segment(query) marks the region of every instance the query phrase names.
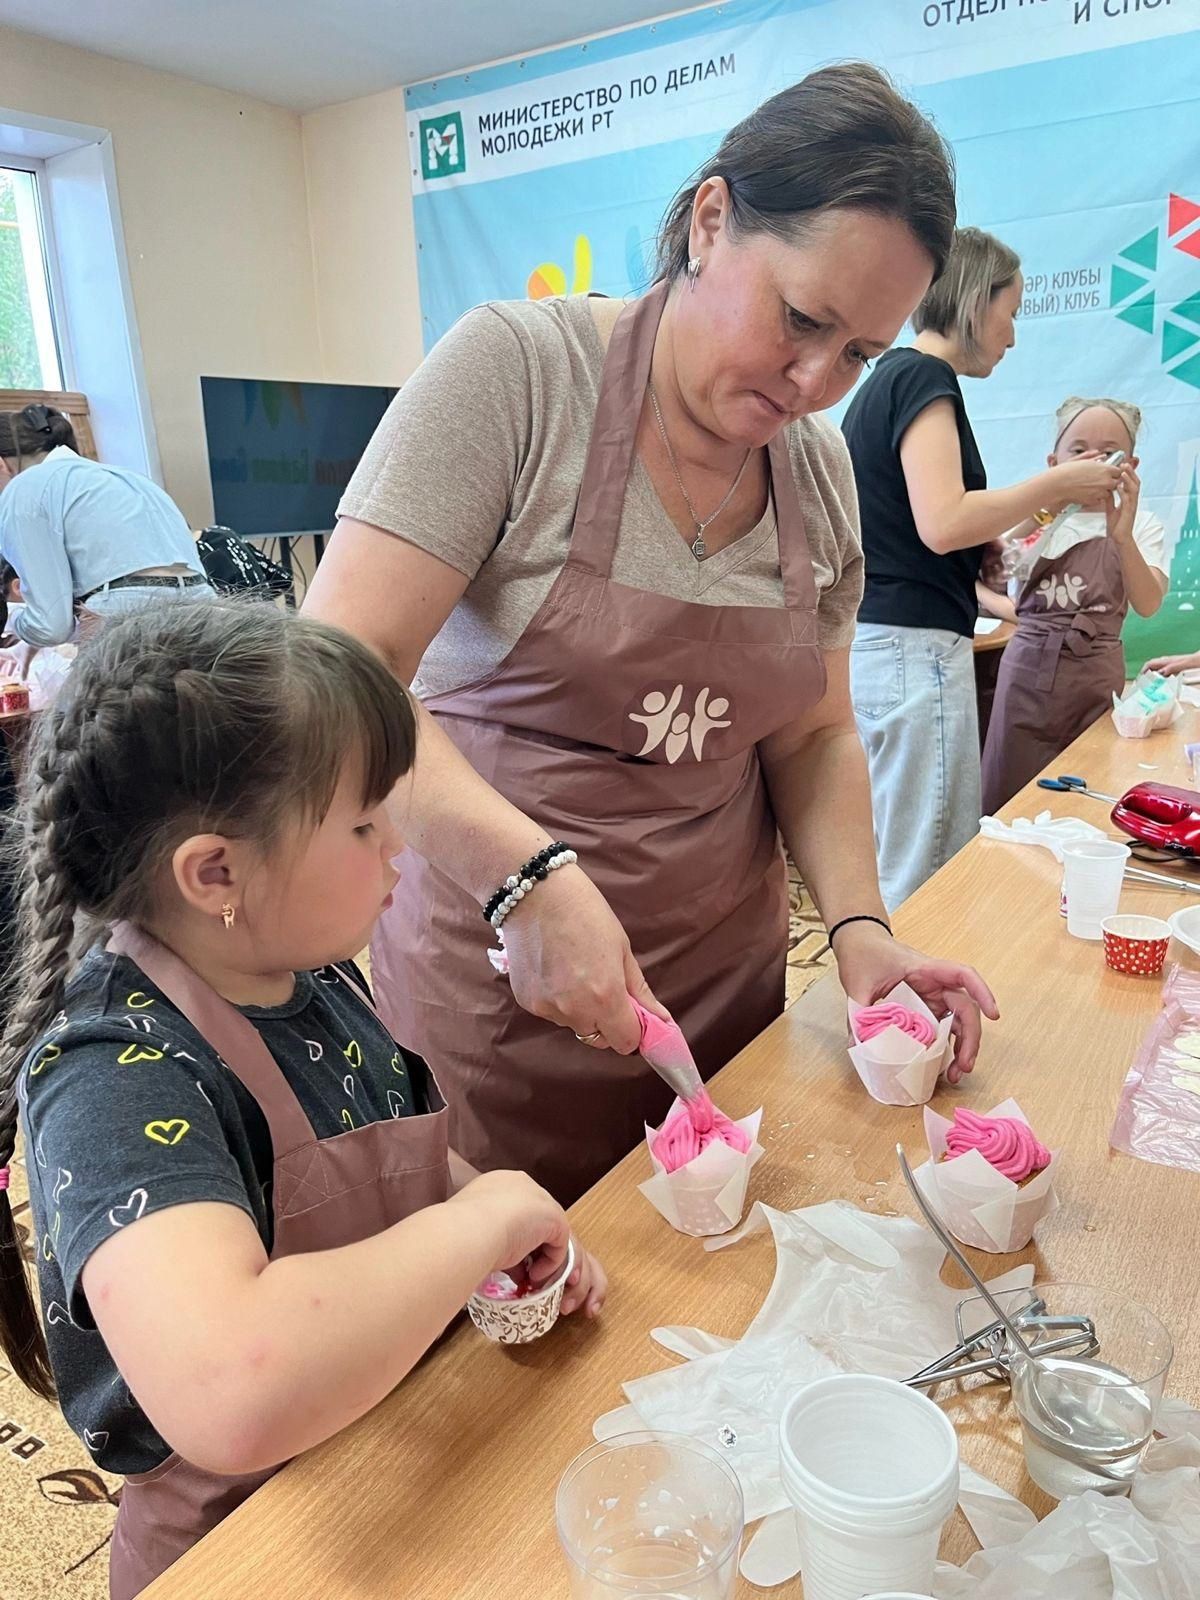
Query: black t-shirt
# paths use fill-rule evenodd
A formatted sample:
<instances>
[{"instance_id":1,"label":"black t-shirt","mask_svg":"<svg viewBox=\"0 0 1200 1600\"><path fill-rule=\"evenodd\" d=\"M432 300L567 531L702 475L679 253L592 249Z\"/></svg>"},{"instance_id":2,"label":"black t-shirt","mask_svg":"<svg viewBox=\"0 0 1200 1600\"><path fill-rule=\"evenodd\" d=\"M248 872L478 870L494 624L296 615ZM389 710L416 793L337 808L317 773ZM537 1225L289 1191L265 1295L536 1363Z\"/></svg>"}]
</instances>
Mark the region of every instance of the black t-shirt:
<instances>
[{"instance_id":1,"label":"black t-shirt","mask_svg":"<svg viewBox=\"0 0 1200 1600\"><path fill-rule=\"evenodd\" d=\"M971 491L986 488L986 474L966 412L956 373L948 363L909 347L883 354L852 402L841 424L854 468L859 501L865 566L865 589L858 620L895 626L943 629L970 636L978 613L975 586L980 571L984 545L939 555L922 542L915 525L900 457L901 440L910 425L927 406L944 396L953 402L960 445L964 488Z\"/></svg>"},{"instance_id":2,"label":"black t-shirt","mask_svg":"<svg viewBox=\"0 0 1200 1600\"><path fill-rule=\"evenodd\" d=\"M264 1116L252 1096L196 1031L132 962L94 947L68 987L64 1009L31 1051L18 1079L43 1318L60 1403L67 1420L101 1468L122 1475L153 1469L171 1452L131 1394L95 1325L80 1281L86 1260L114 1229L174 1205L199 1201L228 1203L248 1213L268 1251L272 1241L272 1144ZM398 1047L337 967L298 974L292 1000L276 1008L241 1007L283 1072L320 1139L352 1127L428 1110L427 1072L421 1058Z\"/></svg>"}]
</instances>

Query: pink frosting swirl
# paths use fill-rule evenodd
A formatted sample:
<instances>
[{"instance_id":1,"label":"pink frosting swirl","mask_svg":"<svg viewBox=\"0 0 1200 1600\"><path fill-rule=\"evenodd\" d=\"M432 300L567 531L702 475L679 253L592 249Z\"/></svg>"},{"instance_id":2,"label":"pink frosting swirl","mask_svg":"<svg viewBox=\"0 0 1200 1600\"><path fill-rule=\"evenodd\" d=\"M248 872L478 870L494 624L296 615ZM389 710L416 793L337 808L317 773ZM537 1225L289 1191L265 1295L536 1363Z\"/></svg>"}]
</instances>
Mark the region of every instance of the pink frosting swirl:
<instances>
[{"instance_id":1,"label":"pink frosting swirl","mask_svg":"<svg viewBox=\"0 0 1200 1600\"><path fill-rule=\"evenodd\" d=\"M1016 1118L984 1116L961 1107L955 1109L953 1126L946 1133L947 1161L975 1149L1002 1175L1018 1183L1049 1165L1052 1155L1038 1140L1028 1125Z\"/></svg>"},{"instance_id":2,"label":"pink frosting swirl","mask_svg":"<svg viewBox=\"0 0 1200 1600\"><path fill-rule=\"evenodd\" d=\"M924 1046L934 1044L937 1034L927 1018L915 1011L897 1003L882 1002L860 1010L855 1017L853 1025L859 1043L865 1043L890 1027L895 1027Z\"/></svg>"},{"instance_id":3,"label":"pink frosting swirl","mask_svg":"<svg viewBox=\"0 0 1200 1600\"><path fill-rule=\"evenodd\" d=\"M672 1173L696 1158L702 1151L715 1142L722 1142L741 1153L748 1151L751 1142L746 1132L714 1106L709 1095L705 1093L689 1105L684 1105L669 1117L651 1141L651 1149L656 1159L668 1173Z\"/></svg>"}]
</instances>

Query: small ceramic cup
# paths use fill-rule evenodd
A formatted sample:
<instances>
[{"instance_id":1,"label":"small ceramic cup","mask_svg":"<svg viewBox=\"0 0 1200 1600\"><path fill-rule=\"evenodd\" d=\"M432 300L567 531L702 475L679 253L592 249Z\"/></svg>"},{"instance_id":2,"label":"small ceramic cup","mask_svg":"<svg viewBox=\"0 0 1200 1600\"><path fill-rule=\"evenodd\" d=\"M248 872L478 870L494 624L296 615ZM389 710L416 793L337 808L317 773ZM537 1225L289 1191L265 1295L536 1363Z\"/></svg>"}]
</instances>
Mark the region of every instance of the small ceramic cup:
<instances>
[{"instance_id":1,"label":"small ceramic cup","mask_svg":"<svg viewBox=\"0 0 1200 1600\"><path fill-rule=\"evenodd\" d=\"M1106 965L1115 971L1130 975L1153 976L1161 973L1171 935L1171 927L1165 920L1139 915L1117 915L1103 920L1101 924Z\"/></svg>"},{"instance_id":2,"label":"small ceramic cup","mask_svg":"<svg viewBox=\"0 0 1200 1600\"><path fill-rule=\"evenodd\" d=\"M575 1266L575 1248L573 1240L569 1243L566 1261L554 1279L537 1292L515 1300L499 1300L477 1292L468 1299L467 1310L475 1326L491 1341L509 1344L523 1344L535 1341L550 1331L558 1318L567 1280Z\"/></svg>"}]
</instances>

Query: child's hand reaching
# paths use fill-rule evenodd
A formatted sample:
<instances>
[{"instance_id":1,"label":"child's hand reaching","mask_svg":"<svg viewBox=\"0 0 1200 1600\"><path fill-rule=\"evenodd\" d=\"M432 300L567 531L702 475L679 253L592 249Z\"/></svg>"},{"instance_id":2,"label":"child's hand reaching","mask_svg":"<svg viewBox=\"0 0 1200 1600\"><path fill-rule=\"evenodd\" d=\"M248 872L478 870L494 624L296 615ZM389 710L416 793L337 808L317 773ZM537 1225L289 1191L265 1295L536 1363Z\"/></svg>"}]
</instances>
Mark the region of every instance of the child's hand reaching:
<instances>
[{"instance_id":1,"label":"child's hand reaching","mask_svg":"<svg viewBox=\"0 0 1200 1600\"><path fill-rule=\"evenodd\" d=\"M530 1279L539 1284L553 1278L562 1265L566 1255L570 1231L565 1212L550 1195L523 1172L499 1170L480 1175L456 1192L449 1205L475 1210L483 1235L493 1241L489 1247L489 1270L506 1271L516 1263L528 1260Z\"/></svg>"},{"instance_id":2,"label":"child's hand reaching","mask_svg":"<svg viewBox=\"0 0 1200 1600\"><path fill-rule=\"evenodd\" d=\"M596 1318L603 1309L608 1287L606 1274L599 1261L580 1246L579 1240L575 1238L576 1264L568 1280L561 1307L561 1314L568 1315L581 1308L588 1319Z\"/></svg>"}]
</instances>

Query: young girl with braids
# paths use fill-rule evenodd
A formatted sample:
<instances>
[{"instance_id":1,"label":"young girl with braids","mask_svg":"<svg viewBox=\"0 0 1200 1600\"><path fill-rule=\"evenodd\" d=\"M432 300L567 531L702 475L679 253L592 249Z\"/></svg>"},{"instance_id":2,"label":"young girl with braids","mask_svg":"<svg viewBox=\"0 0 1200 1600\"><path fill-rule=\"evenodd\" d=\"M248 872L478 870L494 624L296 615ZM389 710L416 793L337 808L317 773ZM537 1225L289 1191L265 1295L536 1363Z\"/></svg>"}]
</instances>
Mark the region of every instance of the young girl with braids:
<instances>
[{"instance_id":1,"label":"young girl with braids","mask_svg":"<svg viewBox=\"0 0 1200 1600\"><path fill-rule=\"evenodd\" d=\"M349 961L363 946L399 875L392 863L402 847L385 802L414 761L414 716L405 690L374 654L340 631L263 605L201 602L118 619L86 647L32 749L23 803L22 967L1 1055L0 1180L6 1188L19 1108L37 1237L41 1319L28 1292L7 1197L0 1204L0 1341L17 1375L44 1397L57 1393L67 1419L100 1467L126 1477L110 1558L113 1600L129 1600L284 1462L359 1418L402 1379L490 1272L531 1256L535 1283L561 1269L569 1237L564 1211L523 1173L452 1174L442 1098L425 1063L389 1038ZM599 1266L580 1251L563 1309L599 1310L606 1288ZM69 977L72 943L85 920L98 935Z\"/></svg>"}]
</instances>

